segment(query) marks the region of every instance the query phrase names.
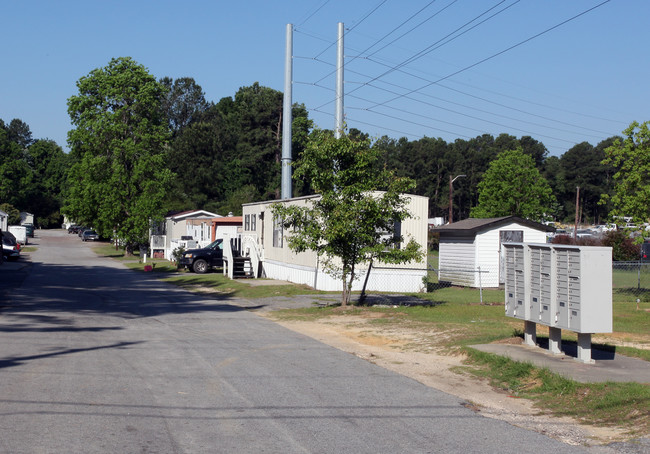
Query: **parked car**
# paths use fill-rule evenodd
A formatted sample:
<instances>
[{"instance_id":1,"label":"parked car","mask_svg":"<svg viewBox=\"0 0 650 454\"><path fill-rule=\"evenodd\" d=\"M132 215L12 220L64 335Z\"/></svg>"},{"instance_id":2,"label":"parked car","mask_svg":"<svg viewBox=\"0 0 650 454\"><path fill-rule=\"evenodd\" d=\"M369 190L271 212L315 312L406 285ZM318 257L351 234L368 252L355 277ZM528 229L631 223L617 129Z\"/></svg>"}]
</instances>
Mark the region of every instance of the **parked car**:
<instances>
[{"instance_id":1,"label":"parked car","mask_svg":"<svg viewBox=\"0 0 650 454\"><path fill-rule=\"evenodd\" d=\"M188 269L197 273L205 273L212 267L223 267L223 239L218 239L204 248L196 249L192 249L184 252L178 263L179 267L183 267Z\"/></svg>"},{"instance_id":2,"label":"parked car","mask_svg":"<svg viewBox=\"0 0 650 454\"><path fill-rule=\"evenodd\" d=\"M81 226L75 225L71 225L68 229L68 234L78 234L80 229L81 229Z\"/></svg>"},{"instance_id":3,"label":"parked car","mask_svg":"<svg viewBox=\"0 0 650 454\"><path fill-rule=\"evenodd\" d=\"M81 234L82 241L95 241L99 240L99 235L93 230L88 229L88 230L83 231L82 236Z\"/></svg>"},{"instance_id":4,"label":"parked car","mask_svg":"<svg viewBox=\"0 0 650 454\"><path fill-rule=\"evenodd\" d=\"M17 260L20 256L20 246L13 235L9 232L2 232L2 252L3 258L10 260Z\"/></svg>"},{"instance_id":5,"label":"parked car","mask_svg":"<svg viewBox=\"0 0 650 454\"><path fill-rule=\"evenodd\" d=\"M26 223L22 225L27 228L27 236L31 238L34 238L34 230L35 228L33 224L29 223Z\"/></svg>"}]
</instances>

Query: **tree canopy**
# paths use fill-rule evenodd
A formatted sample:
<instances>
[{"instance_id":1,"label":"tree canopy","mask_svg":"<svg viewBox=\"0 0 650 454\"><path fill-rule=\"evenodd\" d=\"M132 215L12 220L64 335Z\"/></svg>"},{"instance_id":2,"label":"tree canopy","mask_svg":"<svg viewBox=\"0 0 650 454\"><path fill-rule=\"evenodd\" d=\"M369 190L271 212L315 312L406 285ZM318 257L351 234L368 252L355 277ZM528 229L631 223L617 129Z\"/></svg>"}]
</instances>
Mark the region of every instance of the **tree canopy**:
<instances>
[{"instance_id":1,"label":"tree canopy","mask_svg":"<svg viewBox=\"0 0 650 454\"><path fill-rule=\"evenodd\" d=\"M481 181L478 185L479 201L478 205L471 210L471 217L487 218L512 215L536 221L542 221L548 219L555 200L551 189L547 181L542 177L531 156L525 154L521 148L513 149L499 154L496 160L491 162Z\"/></svg>"},{"instance_id":2,"label":"tree canopy","mask_svg":"<svg viewBox=\"0 0 650 454\"><path fill-rule=\"evenodd\" d=\"M312 188L321 196L312 200L311 205L306 207L279 203L273 205L273 214L286 227L296 227L287 239L290 248L298 252L309 250L315 251L323 261L327 272L343 284L342 305L348 305L353 282L357 277L359 263L371 264L375 259L387 263L402 263L421 258L422 251L413 239L405 240L401 235L397 226L411 215L407 208L408 199L403 193L413 189L415 184L412 179L396 177L393 172L386 170L377 171L378 151L370 147L370 141L362 137L355 140L345 133L338 140L328 131L315 130L312 134L306 148L296 166L295 176L310 181Z\"/></svg>"},{"instance_id":3,"label":"tree canopy","mask_svg":"<svg viewBox=\"0 0 650 454\"><path fill-rule=\"evenodd\" d=\"M611 146L605 149L605 158L602 164L611 166L616 170L613 175L614 189L612 196L604 195L602 199L603 203L611 201L612 207L611 216L631 216L637 222L647 222L650 218L650 160L650 122L639 123L635 121L623 131L624 137L615 139Z\"/></svg>"},{"instance_id":4,"label":"tree canopy","mask_svg":"<svg viewBox=\"0 0 650 454\"><path fill-rule=\"evenodd\" d=\"M169 137L169 127L161 106L166 93L165 88L141 65L128 57L112 59L106 67L93 70L77 82L78 93L68 99L68 111L75 128L68 133L68 141L75 161L68 173L69 191L67 195L65 210L76 221L92 226L103 236L116 238L124 241L129 252L139 243L146 242L151 219L161 218L164 213L163 201L173 174L165 166L163 149Z\"/></svg>"},{"instance_id":5,"label":"tree canopy","mask_svg":"<svg viewBox=\"0 0 650 454\"><path fill-rule=\"evenodd\" d=\"M170 206L180 209L201 208L219 212L241 213L241 203L278 198L281 178L281 155L282 93L256 83L251 86L240 88L233 98L226 97L195 116L174 138L167 152L166 162L176 175ZM304 106L296 104L293 108L293 150L294 159L301 154L311 124ZM296 188L299 192L305 184L296 181Z\"/></svg>"}]
</instances>

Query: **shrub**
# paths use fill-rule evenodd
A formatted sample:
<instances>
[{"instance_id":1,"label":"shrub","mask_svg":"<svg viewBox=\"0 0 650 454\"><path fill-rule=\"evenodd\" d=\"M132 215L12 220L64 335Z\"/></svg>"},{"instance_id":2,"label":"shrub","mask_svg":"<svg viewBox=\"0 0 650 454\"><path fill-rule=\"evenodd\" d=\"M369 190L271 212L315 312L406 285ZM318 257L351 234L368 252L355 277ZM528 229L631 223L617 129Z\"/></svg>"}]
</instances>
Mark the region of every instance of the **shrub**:
<instances>
[{"instance_id":1,"label":"shrub","mask_svg":"<svg viewBox=\"0 0 650 454\"><path fill-rule=\"evenodd\" d=\"M640 255L640 246L635 243L633 239L629 237L627 233L622 230L611 230L613 231L606 232L602 240L602 245L612 247L612 256L614 261L629 261L638 260Z\"/></svg>"}]
</instances>

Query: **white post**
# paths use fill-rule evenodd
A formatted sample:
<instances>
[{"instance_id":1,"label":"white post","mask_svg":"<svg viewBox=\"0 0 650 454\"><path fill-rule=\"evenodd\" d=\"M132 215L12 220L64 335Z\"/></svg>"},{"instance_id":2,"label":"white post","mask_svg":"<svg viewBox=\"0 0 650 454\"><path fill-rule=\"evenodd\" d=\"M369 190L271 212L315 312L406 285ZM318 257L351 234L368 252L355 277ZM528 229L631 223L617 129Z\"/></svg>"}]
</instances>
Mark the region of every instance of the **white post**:
<instances>
[{"instance_id":1,"label":"white post","mask_svg":"<svg viewBox=\"0 0 650 454\"><path fill-rule=\"evenodd\" d=\"M337 55L336 70L336 90L335 131L335 138L340 138L344 127L344 122L343 118L344 112L344 62L344 24L340 22L338 26Z\"/></svg>"},{"instance_id":2,"label":"white post","mask_svg":"<svg viewBox=\"0 0 650 454\"><path fill-rule=\"evenodd\" d=\"M562 354L561 347L561 329L554 327L549 327L549 349L550 353L557 355Z\"/></svg>"},{"instance_id":3,"label":"white post","mask_svg":"<svg viewBox=\"0 0 650 454\"><path fill-rule=\"evenodd\" d=\"M285 69L284 95L283 102L282 149L281 170L282 179L281 188L281 199L288 199L292 197L292 186L291 182L292 176L291 168L292 156L292 46L292 24L287 24L286 29Z\"/></svg>"},{"instance_id":4,"label":"white post","mask_svg":"<svg viewBox=\"0 0 650 454\"><path fill-rule=\"evenodd\" d=\"M577 352L577 360L581 362L590 364L594 363L591 352L591 333L578 333Z\"/></svg>"},{"instance_id":5,"label":"white post","mask_svg":"<svg viewBox=\"0 0 650 454\"><path fill-rule=\"evenodd\" d=\"M479 285L480 295L480 304L483 304L483 300L482 285L481 267L479 265L478 268Z\"/></svg>"},{"instance_id":6,"label":"white post","mask_svg":"<svg viewBox=\"0 0 650 454\"><path fill-rule=\"evenodd\" d=\"M526 320L524 330L524 344L531 346L537 346L536 339L536 323L531 321Z\"/></svg>"}]
</instances>

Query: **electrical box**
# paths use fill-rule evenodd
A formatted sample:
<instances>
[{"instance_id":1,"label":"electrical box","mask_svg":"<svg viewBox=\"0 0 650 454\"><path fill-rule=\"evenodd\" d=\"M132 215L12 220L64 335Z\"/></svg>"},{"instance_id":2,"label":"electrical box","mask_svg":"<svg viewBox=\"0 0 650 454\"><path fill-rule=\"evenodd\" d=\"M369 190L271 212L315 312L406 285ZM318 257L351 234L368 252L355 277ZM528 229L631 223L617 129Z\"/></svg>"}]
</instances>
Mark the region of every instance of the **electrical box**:
<instances>
[{"instance_id":1,"label":"electrical box","mask_svg":"<svg viewBox=\"0 0 650 454\"><path fill-rule=\"evenodd\" d=\"M580 333L612 333L612 250L608 247L576 246L545 244L504 243L506 286L505 311L508 316L560 329L564 329Z\"/></svg>"}]
</instances>

